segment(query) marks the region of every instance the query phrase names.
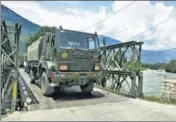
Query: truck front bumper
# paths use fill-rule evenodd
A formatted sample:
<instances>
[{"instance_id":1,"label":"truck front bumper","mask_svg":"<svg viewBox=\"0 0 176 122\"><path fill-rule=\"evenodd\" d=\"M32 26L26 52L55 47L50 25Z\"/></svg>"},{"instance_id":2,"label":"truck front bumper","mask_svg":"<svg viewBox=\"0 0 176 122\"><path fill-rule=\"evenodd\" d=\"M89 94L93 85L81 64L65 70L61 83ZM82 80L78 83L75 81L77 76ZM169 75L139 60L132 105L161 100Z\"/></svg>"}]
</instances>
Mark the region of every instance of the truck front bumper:
<instances>
[{"instance_id":1,"label":"truck front bumper","mask_svg":"<svg viewBox=\"0 0 176 122\"><path fill-rule=\"evenodd\" d=\"M50 85L53 86L58 86L59 84L66 83L68 85L81 85L86 84L89 80L93 80L95 82L99 81L102 75L103 74L99 71L97 72L51 72L50 75L51 81Z\"/></svg>"}]
</instances>

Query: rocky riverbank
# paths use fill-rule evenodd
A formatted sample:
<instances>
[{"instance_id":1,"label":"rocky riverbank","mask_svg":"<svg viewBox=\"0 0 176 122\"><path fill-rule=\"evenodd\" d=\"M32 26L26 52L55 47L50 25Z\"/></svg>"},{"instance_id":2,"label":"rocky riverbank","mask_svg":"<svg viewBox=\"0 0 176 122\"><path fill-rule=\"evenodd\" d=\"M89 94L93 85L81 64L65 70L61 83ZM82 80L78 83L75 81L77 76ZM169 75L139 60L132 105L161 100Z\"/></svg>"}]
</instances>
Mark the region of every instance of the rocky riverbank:
<instances>
[{"instance_id":1,"label":"rocky riverbank","mask_svg":"<svg viewBox=\"0 0 176 122\"><path fill-rule=\"evenodd\" d=\"M162 83L161 88L161 98L168 101L172 102L176 102L176 78L171 78L166 80Z\"/></svg>"}]
</instances>

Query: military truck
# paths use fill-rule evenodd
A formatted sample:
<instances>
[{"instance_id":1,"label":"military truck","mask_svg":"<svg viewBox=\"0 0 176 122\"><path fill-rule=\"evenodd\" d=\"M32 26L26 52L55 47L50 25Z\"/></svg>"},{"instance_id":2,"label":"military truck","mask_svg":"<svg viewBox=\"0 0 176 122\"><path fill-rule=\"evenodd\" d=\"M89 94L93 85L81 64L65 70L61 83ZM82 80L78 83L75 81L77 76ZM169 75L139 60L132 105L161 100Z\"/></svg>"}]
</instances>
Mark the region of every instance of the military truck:
<instances>
[{"instance_id":1,"label":"military truck","mask_svg":"<svg viewBox=\"0 0 176 122\"><path fill-rule=\"evenodd\" d=\"M40 84L43 95L47 96L52 94L54 91L54 87L68 87L72 86L79 85L83 93L89 93L94 89L94 84L98 81L101 76L100 55L100 43L96 32L93 34L82 32L64 29L61 27L50 33L47 33L34 42L28 47L27 54L27 70L32 78L31 83L34 83L35 80L39 79L39 84Z\"/></svg>"}]
</instances>

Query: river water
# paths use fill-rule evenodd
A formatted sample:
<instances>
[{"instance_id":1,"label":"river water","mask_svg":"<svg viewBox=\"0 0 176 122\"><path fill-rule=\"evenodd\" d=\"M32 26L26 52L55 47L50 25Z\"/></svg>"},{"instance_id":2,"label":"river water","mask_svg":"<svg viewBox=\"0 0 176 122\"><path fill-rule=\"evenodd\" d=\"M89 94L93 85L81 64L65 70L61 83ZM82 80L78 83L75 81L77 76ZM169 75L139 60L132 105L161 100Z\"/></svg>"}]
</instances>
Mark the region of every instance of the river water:
<instances>
[{"instance_id":1,"label":"river water","mask_svg":"<svg viewBox=\"0 0 176 122\"><path fill-rule=\"evenodd\" d=\"M173 78L174 76L176 80L176 72L175 74L173 73L168 73L164 71L154 70L149 70L151 69L143 71L143 94L146 96L160 96L161 94L161 89L160 89L162 84L165 80L166 79L171 77ZM124 81L122 84L122 90L121 88L122 92L123 92L128 94L130 91L131 84L131 80L128 76L127 81L128 82ZM107 83L107 87L110 88L112 84L112 80L110 78Z\"/></svg>"},{"instance_id":2,"label":"river water","mask_svg":"<svg viewBox=\"0 0 176 122\"><path fill-rule=\"evenodd\" d=\"M160 89L161 85L164 81L166 79L172 77L173 79L176 78L176 74L172 73L168 73L164 71L152 70L148 69L150 70L143 71L143 91L144 95L153 95L157 96L160 95Z\"/></svg>"}]
</instances>

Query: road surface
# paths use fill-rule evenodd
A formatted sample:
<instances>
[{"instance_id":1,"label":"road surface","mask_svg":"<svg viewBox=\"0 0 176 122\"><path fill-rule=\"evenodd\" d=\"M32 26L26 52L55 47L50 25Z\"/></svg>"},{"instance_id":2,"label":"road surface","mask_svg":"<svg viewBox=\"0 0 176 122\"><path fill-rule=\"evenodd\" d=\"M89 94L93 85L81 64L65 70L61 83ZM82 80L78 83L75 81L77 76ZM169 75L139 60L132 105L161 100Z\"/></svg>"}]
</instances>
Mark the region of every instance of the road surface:
<instances>
[{"instance_id":1,"label":"road surface","mask_svg":"<svg viewBox=\"0 0 176 122\"><path fill-rule=\"evenodd\" d=\"M28 106L31 111L25 112L16 112L2 119L9 121L13 120L18 121L30 121L34 120L39 121L63 121L67 120L69 121L73 120L77 121L81 120L88 121L119 121L117 120L126 121L130 120L137 121L144 121L148 120L167 121L165 120L171 121L176 120L176 106L172 105L167 105L151 102L145 101L140 99L136 99L128 98L124 97L95 88L91 96L85 96L80 93L79 87L74 87L70 89L65 89L63 93L58 92L53 96L49 98L42 95L39 87L35 85L31 85L29 82L29 79L26 73L21 69L20 72L23 76L36 97L40 103L36 105Z\"/></svg>"}]
</instances>

